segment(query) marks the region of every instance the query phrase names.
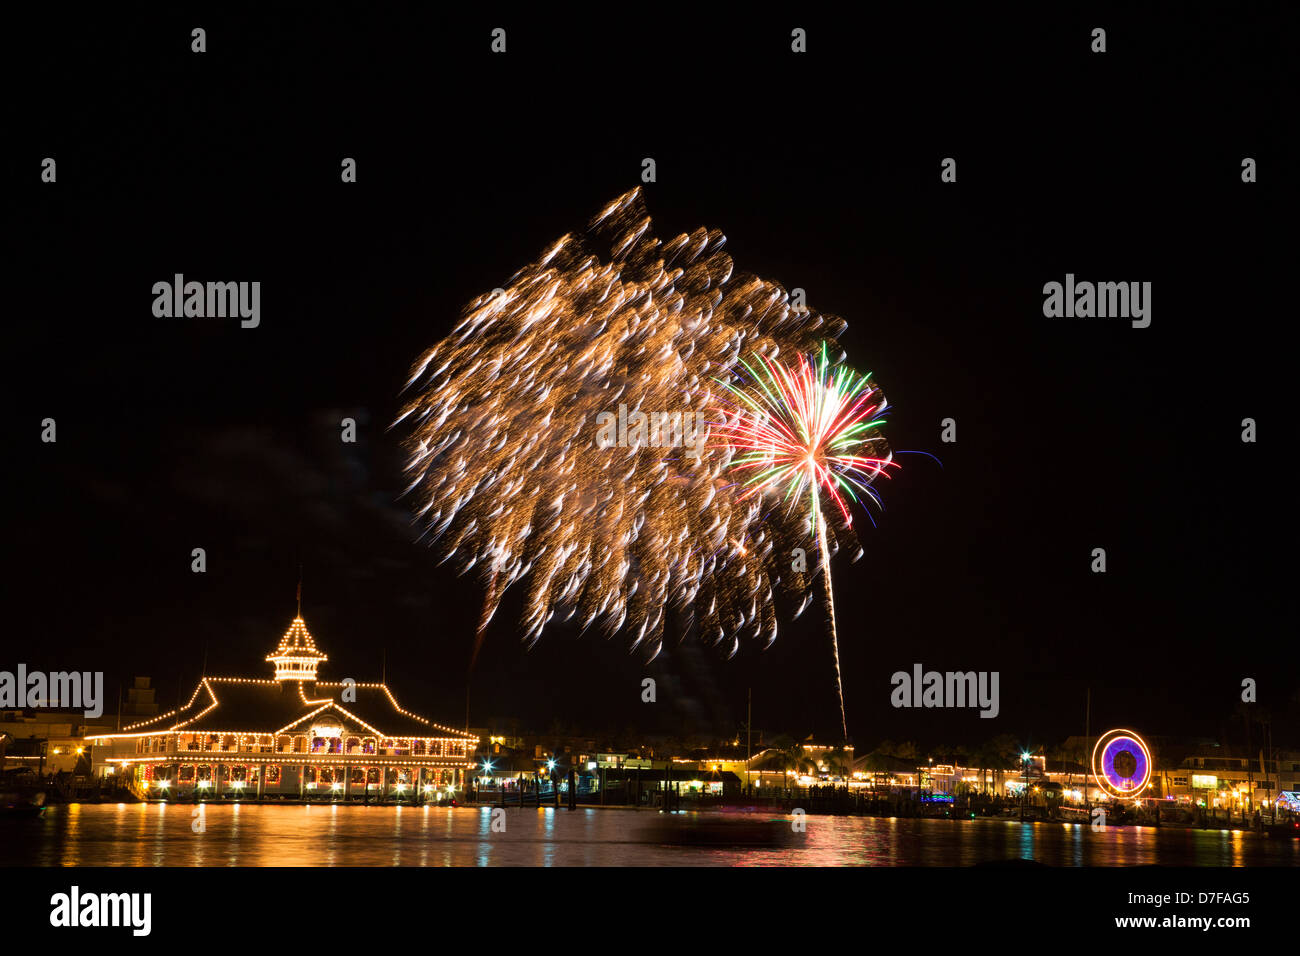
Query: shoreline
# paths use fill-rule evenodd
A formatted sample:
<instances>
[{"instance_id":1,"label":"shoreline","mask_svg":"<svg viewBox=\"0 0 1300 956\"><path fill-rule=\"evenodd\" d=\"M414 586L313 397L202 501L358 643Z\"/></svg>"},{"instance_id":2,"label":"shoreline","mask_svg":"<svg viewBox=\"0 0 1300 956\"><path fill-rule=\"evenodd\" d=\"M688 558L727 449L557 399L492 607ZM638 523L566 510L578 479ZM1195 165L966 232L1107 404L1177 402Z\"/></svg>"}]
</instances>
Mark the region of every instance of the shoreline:
<instances>
[{"instance_id":1,"label":"shoreline","mask_svg":"<svg viewBox=\"0 0 1300 956\"><path fill-rule=\"evenodd\" d=\"M664 812L660 807L616 804L579 803L574 808L562 803L472 803L448 804L399 802L289 799L263 800L251 799L229 800L126 800L105 798L100 800L78 800L45 804L47 810L52 807L122 805L195 807L200 806L228 807L249 806L378 808L472 810L578 810L627 811L657 815ZM730 804L705 806L679 806L667 811L672 814L708 814L720 817L789 817L796 809L815 817L875 818L893 820L929 820L939 822L966 823L984 821L1075 826L1092 829L1086 818L1077 820L1028 816L1023 820L1016 814L981 814L973 816L966 813L946 815L895 813L842 812L809 808ZM1283 827L1284 823L1273 824L1265 823L1262 829L1255 829L1248 823L1228 823L1221 821L1214 825L1166 821L1156 824L1145 821L1127 821L1107 824L1106 829L1199 830L1210 832L1251 833L1267 838L1270 826Z\"/></svg>"}]
</instances>

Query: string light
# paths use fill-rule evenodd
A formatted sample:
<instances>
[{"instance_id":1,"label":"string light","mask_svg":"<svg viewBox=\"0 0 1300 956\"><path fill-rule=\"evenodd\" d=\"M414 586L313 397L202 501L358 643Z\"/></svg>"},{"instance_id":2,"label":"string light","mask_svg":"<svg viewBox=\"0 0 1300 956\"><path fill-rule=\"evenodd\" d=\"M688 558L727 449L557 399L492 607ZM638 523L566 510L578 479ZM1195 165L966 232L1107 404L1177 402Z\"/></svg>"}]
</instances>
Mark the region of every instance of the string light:
<instances>
[{"instance_id":1,"label":"string light","mask_svg":"<svg viewBox=\"0 0 1300 956\"><path fill-rule=\"evenodd\" d=\"M276 681L290 680L309 681L315 679L317 667L322 662L328 660L327 656L318 650L311 635L306 628L303 620L300 615L294 619L274 653L266 657L267 661L276 664Z\"/></svg>"},{"instance_id":2,"label":"string light","mask_svg":"<svg viewBox=\"0 0 1300 956\"><path fill-rule=\"evenodd\" d=\"M274 653L265 658L277 666L274 680L230 677L203 677L186 705L126 726L121 733L87 735L87 741L102 746L135 741L136 756L118 754L105 758L106 774L135 767L143 774L146 789L151 781L161 790L171 786L170 779L151 780L156 769L174 765L181 780L212 775L212 766L229 768L229 774L261 780L261 785L280 786L282 766L299 767L313 775L328 773L335 781L350 769L361 774L368 790L371 771L397 772L399 794L408 788L400 780L422 775L425 768L441 777L474 766L468 756L478 746L478 737L428 720L401 707L385 683L314 682L316 667L329 658L319 650L300 616L295 618ZM240 685L277 688L287 680L297 680L298 698L309 710L275 731L198 728L198 723L222 705L218 687ZM399 737L385 733L333 698L308 696L307 681L316 692L355 688L381 691L396 713L449 736ZM373 736L363 736L334 721L329 728L312 725L315 718L327 711L345 717ZM334 730L325 749L308 751L309 737L301 729ZM221 760L221 754L265 755L274 759L231 762ZM333 749L354 742L353 746L371 746L373 752L356 754ZM213 781L199 778L195 784L198 789L210 789ZM230 779L230 789L243 790L247 781ZM193 708L205 690L208 698L196 713ZM362 764L353 764L347 757L364 757ZM342 783L334 782L332 790L342 789ZM434 785L424 785L426 794Z\"/></svg>"}]
</instances>

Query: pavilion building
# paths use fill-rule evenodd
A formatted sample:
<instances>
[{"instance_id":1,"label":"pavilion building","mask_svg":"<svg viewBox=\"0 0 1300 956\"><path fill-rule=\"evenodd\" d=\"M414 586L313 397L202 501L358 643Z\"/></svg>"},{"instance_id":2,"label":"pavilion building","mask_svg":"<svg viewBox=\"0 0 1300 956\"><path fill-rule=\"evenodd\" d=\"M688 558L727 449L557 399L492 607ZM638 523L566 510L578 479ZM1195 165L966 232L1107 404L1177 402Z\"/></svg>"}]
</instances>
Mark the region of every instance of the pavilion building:
<instances>
[{"instance_id":1,"label":"pavilion building","mask_svg":"<svg viewBox=\"0 0 1300 956\"><path fill-rule=\"evenodd\" d=\"M479 738L435 723L403 709L385 683L327 682L316 680L317 667L326 660L299 615L266 660L275 666L272 679L203 676L189 701L181 708L123 727L119 732L89 735L94 773L128 775L137 794L150 799L241 797L247 799L321 798L350 801L395 799L420 803L463 789Z\"/></svg>"}]
</instances>

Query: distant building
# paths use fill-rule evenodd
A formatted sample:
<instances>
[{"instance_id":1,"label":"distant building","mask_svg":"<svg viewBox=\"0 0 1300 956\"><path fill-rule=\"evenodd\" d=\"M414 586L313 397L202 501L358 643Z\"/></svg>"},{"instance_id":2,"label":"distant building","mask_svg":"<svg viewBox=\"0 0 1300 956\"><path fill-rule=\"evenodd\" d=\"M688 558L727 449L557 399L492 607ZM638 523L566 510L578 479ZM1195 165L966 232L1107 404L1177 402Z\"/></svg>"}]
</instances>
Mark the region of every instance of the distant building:
<instances>
[{"instance_id":1,"label":"distant building","mask_svg":"<svg viewBox=\"0 0 1300 956\"><path fill-rule=\"evenodd\" d=\"M151 687L151 681L149 677L142 677L136 676L133 681L133 686L126 690L126 700L123 706L123 715L143 717L153 716L157 714L158 708L155 689Z\"/></svg>"},{"instance_id":2,"label":"distant building","mask_svg":"<svg viewBox=\"0 0 1300 956\"><path fill-rule=\"evenodd\" d=\"M478 741L473 735L442 726L403 709L385 683L318 682L315 671L328 657L317 648L301 617L297 617L267 660L275 666L273 678L203 677L184 707L126 726L120 732L91 735L95 772L103 774L129 774L134 788L142 795L153 798L193 795L300 796L322 792L338 799L397 796L420 798L444 790L463 788ZM137 702L148 705L147 689L136 682Z\"/></svg>"},{"instance_id":3,"label":"distant building","mask_svg":"<svg viewBox=\"0 0 1300 956\"><path fill-rule=\"evenodd\" d=\"M1198 749L1188 754L1175 766L1158 769L1162 791L1177 802L1236 811L1270 807L1282 793L1300 789L1300 752L1280 750L1274 752L1273 759L1265 759L1264 753L1246 754L1237 749L1216 746Z\"/></svg>"},{"instance_id":4,"label":"distant building","mask_svg":"<svg viewBox=\"0 0 1300 956\"><path fill-rule=\"evenodd\" d=\"M674 759L674 765L683 771L694 768L698 771L734 775L741 785L762 788L780 788L837 783L842 784L850 778L854 760L852 745L841 746L816 743L810 738L795 746L791 752L765 746L746 757L744 747L733 746L714 754L688 758L682 757Z\"/></svg>"},{"instance_id":5,"label":"distant building","mask_svg":"<svg viewBox=\"0 0 1300 956\"><path fill-rule=\"evenodd\" d=\"M111 731L115 726L116 716L105 715L98 718L87 718L81 710L35 708L26 710L0 710L0 771L14 771L20 767L28 768L38 776L85 773L90 771L88 734Z\"/></svg>"}]
</instances>

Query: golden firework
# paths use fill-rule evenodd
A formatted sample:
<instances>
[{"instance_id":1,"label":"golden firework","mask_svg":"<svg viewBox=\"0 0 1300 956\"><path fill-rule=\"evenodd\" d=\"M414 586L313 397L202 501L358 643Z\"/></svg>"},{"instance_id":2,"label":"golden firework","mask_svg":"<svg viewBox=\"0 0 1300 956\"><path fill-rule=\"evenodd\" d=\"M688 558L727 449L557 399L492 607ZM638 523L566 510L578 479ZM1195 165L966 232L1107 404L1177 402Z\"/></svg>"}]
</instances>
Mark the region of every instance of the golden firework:
<instances>
[{"instance_id":1,"label":"golden firework","mask_svg":"<svg viewBox=\"0 0 1300 956\"><path fill-rule=\"evenodd\" d=\"M811 353L844 331L843 320L792 306L785 288L761 278L735 272L721 231L702 228L665 242L655 237L639 188L612 201L592 220L585 236L566 234L498 291L471 301L455 330L415 362L406 387L413 395L396 421L409 427L407 472L417 520L448 560L481 574L486 592L479 638L508 586L525 587L524 640L532 644L554 618L631 634L631 645L659 652L669 607L714 642L775 638L778 625L772 597L783 588L796 597L801 611L810 597L810 574L791 570L790 550L776 546L785 532L806 533L808 519L745 492L728 470L731 451L707 447L707 432L689 449L684 427L664 437L652 428L627 441L623 422L691 415L717 420L729 380L742 356ZM617 442L600 428L618 415Z\"/></svg>"}]
</instances>

